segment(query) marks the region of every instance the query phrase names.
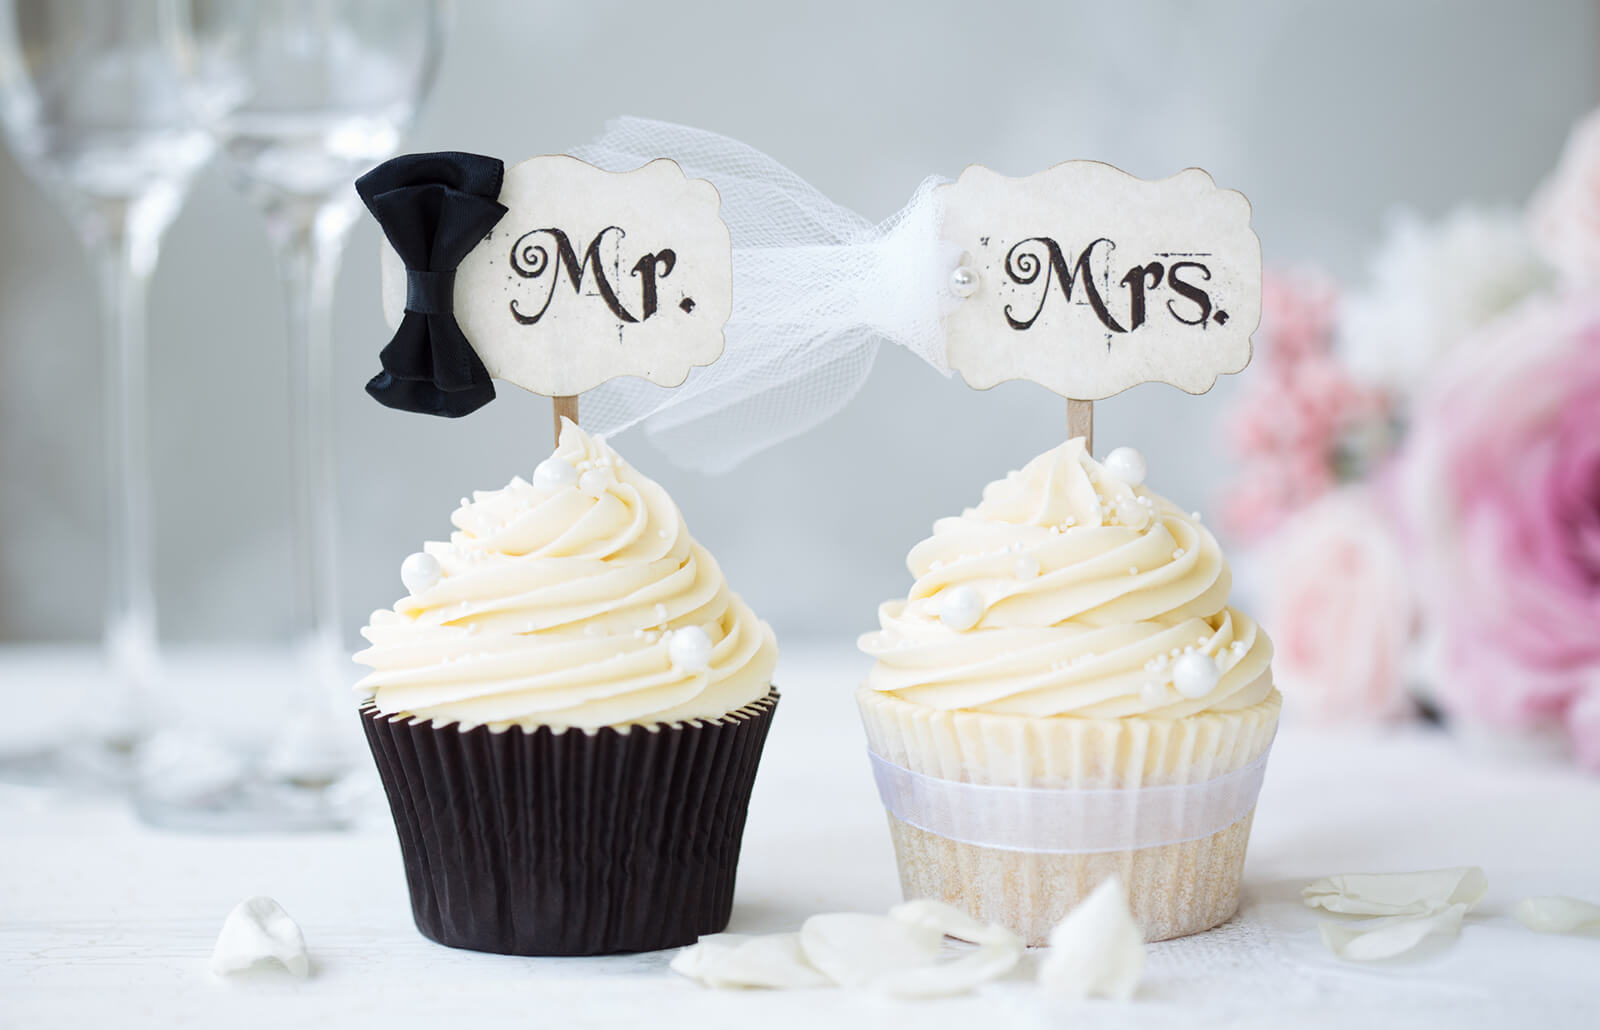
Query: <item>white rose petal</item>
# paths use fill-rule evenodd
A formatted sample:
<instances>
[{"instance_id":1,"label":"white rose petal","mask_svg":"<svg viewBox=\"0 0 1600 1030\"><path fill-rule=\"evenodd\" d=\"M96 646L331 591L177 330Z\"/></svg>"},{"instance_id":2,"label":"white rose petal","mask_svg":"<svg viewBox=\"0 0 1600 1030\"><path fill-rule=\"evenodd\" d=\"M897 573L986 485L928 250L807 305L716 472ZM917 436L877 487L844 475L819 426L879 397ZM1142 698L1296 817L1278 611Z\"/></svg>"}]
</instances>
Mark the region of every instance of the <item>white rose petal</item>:
<instances>
[{"instance_id":1,"label":"white rose petal","mask_svg":"<svg viewBox=\"0 0 1600 1030\"><path fill-rule=\"evenodd\" d=\"M1021 938L1006 928L995 924L983 924L965 912L951 905L931 899L918 899L893 907L888 917L907 924L935 929L942 935L978 944L993 943L1022 945Z\"/></svg>"},{"instance_id":2,"label":"white rose petal","mask_svg":"<svg viewBox=\"0 0 1600 1030\"><path fill-rule=\"evenodd\" d=\"M947 904L929 899L919 899L897 906L890 911L890 918L911 925L929 928L941 934L976 944L977 948L952 961L887 975L874 981L873 987L896 998L934 998L964 993L1010 972L1020 961L1025 951L1024 941L1002 926L981 923L966 913Z\"/></svg>"},{"instance_id":3,"label":"white rose petal","mask_svg":"<svg viewBox=\"0 0 1600 1030\"><path fill-rule=\"evenodd\" d=\"M1336 913L1367 918L1323 922L1321 929L1325 943L1339 957L1355 961L1372 961L1390 958L1413 949L1431 934L1458 934L1463 916L1477 905L1487 892L1487 879L1481 867L1462 867L1428 871L1380 874L1348 874L1315 880L1302 891L1306 905Z\"/></svg>"},{"instance_id":4,"label":"white rose petal","mask_svg":"<svg viewBox=\"0 0 1600 1030\"><path fill-rule=\"evenodd\" d=\"M1075 1001L1098 996L1124 1001L1131 998L1141 977L1145 959L1144 933L1132 916L1123 886L1114 876L1103 882L1050 933L1048 953L1040 965L1038 979L1042 988Z\"/></svg>"},{"instance_id":5,"label":"white rose petal","mask_svg":"<svg viewBox=\"0 0 1600 1030\"><path fill-rule=\"evenodd\" d=\"M1340 914L1370 916L1432 915L1459 904L1469 911L1477 905L1487 891L1487 879L1482 869L1476 866L1417 872L1374 874L1345 874L1316 880L1303 889L1302 895L1307 905Z\"/></svg>"},{"instance_id":6,"label":"white rose petal","mask_svg":"<svg viewBox=\"0 0 1600 1030\"><path fill-rule=\"evenodd\" d=\"M670 966L674 971L711 987L730 988L811 988L832 986L832 981L807 962L797 933L761 936L720 934L704 937L675 956Z\"/></svg>"},{"instance_id":7,"label":"white rose petal","mask_svg":"<svg viewBox=\"0 0 1600 1030\"><path fill-rule=\"evenodd\" d=\"M1354 961L1375 961L1397 956L1414 948L1432 934L1458 934L1462 918L1471 906L1464 904L1452 904L1439 911L1422 915L1401 915L1338 921L1324 921L1320 927L1324 941L1337 957Z\"/></svg>"},{"instance_id":8,"label":"white rose petal","mask_svg":"<svg viewBox=\"0 0 1600 1030\"><path fill-rule=\"evenodd\" d=\"M1026 950L1021 939L1003 927L981 924L962 911L937 901L915 901L896 907L888 917L853 914L823 914L807 920L800 933L753 936L730 934L710 935L678 953L670 964L674 971L713 988L804 988L837 986L866 988L903 998L932 998L962 993L1013 970ZM952 961L942 961L946 935L973 943L978 946Z\"/></svg>"},{"instance_id":9,"label":"white rose petal","mask_svg":"<svg viewBox=\"0 0 1600 1030\"><path fill-rule=\"evenodd\" d=\"M236 973L265 963L276 962L297 978L309 975L309 962L302 932L297 924L273 898L255 897L239 903L228 915L214 947L210 965L212 973L219 976Z\"/></svg>"},{"instance_id":10,"label":"white rose petal","mask_svg":"<svg viewBox=\"0 0 1600 1030\"><path fill-rule=\"evenodd\" d=\"M800 931L800 942L807 961L842 987L865 987L882 977L932 964L937 961L943 946L943 934L933 927L910 924L883 916L840 913L819 915L806 920Z\"/></svg>"},{"instance_id":11,"label":"white rose petal","mask_svg":"<svg viewBox=\"0 0 1600 1030\"><path fill-rule=\"evenodd\" d=\"M1515 917L1525 927L1536 932L1547 933L1570 933L1593 929L1600 929L1600 906L1583 900L1566 896L1542 896L1522 899L1514 910Z\"/></svg>"}]
</instances>

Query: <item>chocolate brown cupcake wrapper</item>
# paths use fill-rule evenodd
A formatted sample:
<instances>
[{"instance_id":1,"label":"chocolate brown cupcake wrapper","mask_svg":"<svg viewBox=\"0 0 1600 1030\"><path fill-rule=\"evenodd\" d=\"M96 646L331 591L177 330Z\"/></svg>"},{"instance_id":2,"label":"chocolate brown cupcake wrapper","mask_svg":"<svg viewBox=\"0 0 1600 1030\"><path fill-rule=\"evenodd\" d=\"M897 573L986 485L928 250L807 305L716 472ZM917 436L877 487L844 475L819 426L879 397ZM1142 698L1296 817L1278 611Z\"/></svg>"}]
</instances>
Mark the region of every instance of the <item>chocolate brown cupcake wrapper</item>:
<instances>
[{"instance_id":1,"label":"chocolate brown cupcake wrapper","mask_svg":"<svg viewBox=\"0 0 1600 1030\"><path fill-rule=\"evenodd\" d=\"M444 726L363 707L361 719L395 818L416 925L426 937L453 947L517 955L590 955L677 947L724 929L730 916L741 840L757 766L779 695L775 692L716 720L595 731Z\"/></svg>"}]
</instances>

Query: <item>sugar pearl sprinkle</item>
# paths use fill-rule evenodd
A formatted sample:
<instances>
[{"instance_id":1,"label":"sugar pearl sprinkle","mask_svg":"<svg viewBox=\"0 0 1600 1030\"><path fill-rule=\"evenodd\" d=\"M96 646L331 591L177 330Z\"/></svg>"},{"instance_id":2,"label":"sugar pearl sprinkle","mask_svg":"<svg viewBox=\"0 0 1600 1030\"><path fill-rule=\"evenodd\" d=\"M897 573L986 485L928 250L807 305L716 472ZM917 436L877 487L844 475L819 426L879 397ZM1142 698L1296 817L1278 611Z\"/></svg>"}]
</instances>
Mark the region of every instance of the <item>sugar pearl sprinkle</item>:
<instances>
[{"instance_id":1,"label":"sugar pearl sprinkle","mask_svg":"<svg viewBox=\"0 0 1600 1030\"><path fill-rule=\"evenodd\" d=\"M1140 698L1143 703L1149 706L1158 706L1166 702L1166 693L1164 688L1161 684L1153 682L1145 682L1140 689Z\"/></svg>"},{"instance_id":2,"label":"sugar pearl sprinkle","mask_svg":"<svg viewBox=\"0 0 1600 1030\"><path fill-rule=\"evenodd\" d=\"M600 468L592 468L583 472L578 479L578 487L584 493L597 498L604 494L612 481L612 477L607 470Z\"/></svg>"},{"instance_id":3,"label":"sugar pearl sprinkle","mask_svg":"<svg viewBox=\"0 0 1600 1030\"><path fill-rule=\"evenodd\" d=\"M711 663L713 646L709 635L699 626L690 626L671 632L668 642L668 654L673 667L683 672L700 673L709 669Z\"/></svg>"},{"instance_id":4,"label":"sugar pearl sprinkle","mask_svg":"<svg viewBox=\"0 0 1600 1030\"><path fill-rule=\"evenodd\" d=\"M1187 698L1198 699L1207 696L1216 688L1220 678L1220 672L1216 661L1209 655L1202 652L1190 651L1178 658L1173 667L1173 683L1178 692Z\"/></svg>"},{"instance_id":5,"label":"sugar pearl sprinkle","mask_svg":"<svg viewBox=\"0 0 1600 1030\"><path fill-rule=\"evenodd\" d=\"M418 552L410 555L403 561L400 572L402 583L411 595L418 595L436 585L442 577L443 571L437 558L424 552Z\"/></svg>"},{"instance_id":6,"label":"sugar pearl sprinkle","mask_svg":"<svg viewBox=\"0 0 1600 1030\"><path fill-rule=\"evenodd\" d=\"M1038 577L1041 570L1040 563L1036 558L1025 556L1017 559L1014 564L1014 576L1020 580L1030 580Z\"/></svg>"},{"instance_id":7,"label":"sugar pearl sprinkle","mask_svg":"<svg viewBox=\"0 0 1600 1030\"><path fill-rule=\"evenodd\" d=\"M576 485L579 479L577 470L572 464L552 456L541 462L535 467L532 484L537 489L551 492Z\"/></svg>"},{"instance_id":8,"label":"sugar pearl sprinkle","mask_svg":"<svg viewBox=\"0 0 1600 1030\"><path fill-rule=\"evenodd\" d=\"M938 615L942 623L950 628L959 632L971 629L981 620L984 614L984 605L977 591L969 586L956 586L942 591L938 600Z\"/></svg>"},{"instance_id":9,"label":"sugar pearl sprinkle","mask_svg":"<svg viewBox=\"0 0 1600 1030\"><path fill-rule=\"evenodd\" d=\"M1146 461L1139 451L1130 447L1118 447L1110 452L1102 463L1109 474L1129 486L1137 487L1144 482L1147 472Z\"/></svg>"}]
</instances>

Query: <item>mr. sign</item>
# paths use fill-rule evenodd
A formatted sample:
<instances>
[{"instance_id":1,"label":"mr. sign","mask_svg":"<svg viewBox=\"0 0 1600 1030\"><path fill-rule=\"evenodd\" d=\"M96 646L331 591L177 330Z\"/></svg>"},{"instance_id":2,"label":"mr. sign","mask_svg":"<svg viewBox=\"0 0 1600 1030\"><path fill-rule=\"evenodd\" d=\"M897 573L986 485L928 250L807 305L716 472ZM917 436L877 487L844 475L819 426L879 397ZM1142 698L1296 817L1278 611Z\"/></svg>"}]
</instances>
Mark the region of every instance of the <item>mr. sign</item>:
<instances>
[{"instance_id":1,"label":"mr. sign","mask_svg":"<svg viewBox=\"0 0 1600 1030\"><path fill-rule=\"evenodd\" d=\"M731 245L715 188L705 180L687 178L676 163L661 158L628 173L607 172L565 155L528 159L507 170L498 200L509 210L499 223L461 262L454 281L455 317L491 376L548 396L573 396L618 376L636 375L662 386L681 385L691 367L714 363L723 349L723 326L732 310ZM393 252L384 248L385 313L397 324L405 302L405 272Z\"/></svg>"}]
</instances>

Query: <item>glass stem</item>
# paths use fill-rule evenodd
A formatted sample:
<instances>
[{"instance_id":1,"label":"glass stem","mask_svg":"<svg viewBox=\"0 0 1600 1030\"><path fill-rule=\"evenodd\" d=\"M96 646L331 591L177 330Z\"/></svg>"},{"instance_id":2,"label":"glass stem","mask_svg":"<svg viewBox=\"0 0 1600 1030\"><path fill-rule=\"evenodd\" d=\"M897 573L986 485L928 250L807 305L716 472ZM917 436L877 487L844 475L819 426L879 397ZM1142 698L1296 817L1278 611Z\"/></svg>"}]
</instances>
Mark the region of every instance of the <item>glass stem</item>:
<instances>
[{"instance_id":1,"label":"glass stem","mask_svg":"<svg viewBox=\"0 0 1600 1030\"><path fill-rule=\"evenodd\" d=\"M102 204L81 221L82 232L98 271L102 291L105 437L108 513L107 604L104 629L106 651L116 693L110 700L113 719L129 714L113 710L132 707L136 693L152 686L158 654L156 610L152 579L153 532L148 381L149 377L145 311L149 280L156 260L161 227L147 225L127 202Z\"/></svg>"},{"instance_id":2,"label":"glass stem","mask_svg":"<svg viewBox=\"0 0 1600 1030\"><path fill-rule=\"evenodd\" d=\"M337 499L332 404L331 301L345 230L330 205L280 212L272 229L285 289L288 320L293 573L295 602L293 631L296 644L303 648L314 680L335 674L328 663L343 656L336 568Z\"/></svg>"}]
</instances>

